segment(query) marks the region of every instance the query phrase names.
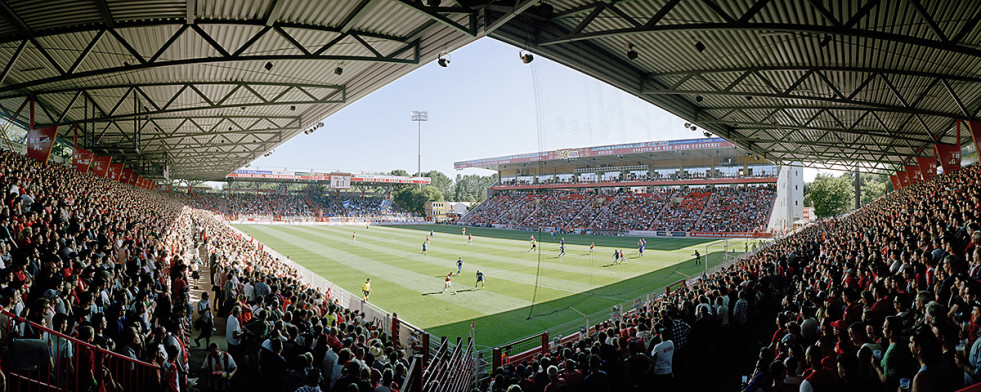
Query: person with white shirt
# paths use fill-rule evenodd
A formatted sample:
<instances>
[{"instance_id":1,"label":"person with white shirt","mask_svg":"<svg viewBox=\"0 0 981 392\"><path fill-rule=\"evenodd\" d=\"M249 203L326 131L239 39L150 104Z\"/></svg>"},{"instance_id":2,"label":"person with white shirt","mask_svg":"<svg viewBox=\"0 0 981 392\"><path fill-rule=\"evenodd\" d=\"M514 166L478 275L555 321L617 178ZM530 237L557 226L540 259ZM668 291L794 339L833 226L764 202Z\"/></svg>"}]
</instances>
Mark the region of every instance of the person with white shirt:
<instances>
[{"instance_id":1,"label":"person with white shirt","mask_svg":"<svg viewBox=\"0 0 981 392\"><path fill-rule=\"evenodd\" d=\"M241 350L243 332L238 317L242 310L237 306L232 308L231 313L227 319L225 335L228 345L227 351L240 362L242 353Z\"/></svg>"},{"instance_id":2,"label":"person with white shirt","mask_svg":"<svg viewBox=\"0 0 981 392\"><path fill-rule=\"evenodd\" d=\"M670 339L670 328L662 328L659 332L661 341L652 348L651 356L654 361L654 375L656 385L660 388L669 388L673 377L673 357L675 349L674 343Z\"/></svg>"}]
</instances>

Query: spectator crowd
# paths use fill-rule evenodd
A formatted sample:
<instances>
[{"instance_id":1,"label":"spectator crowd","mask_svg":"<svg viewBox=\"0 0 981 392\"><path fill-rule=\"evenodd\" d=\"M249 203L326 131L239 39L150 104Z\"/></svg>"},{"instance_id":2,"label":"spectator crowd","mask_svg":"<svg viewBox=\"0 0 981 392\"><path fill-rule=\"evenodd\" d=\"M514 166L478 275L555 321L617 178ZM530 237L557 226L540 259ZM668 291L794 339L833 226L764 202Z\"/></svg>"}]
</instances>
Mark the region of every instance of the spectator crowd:
<instances>
[{"instance_id":1,"label":"spectator crowd","mask_svg":"<svg viewBox=\"0 0 981 392\"><path fill-rule=\"evenodd\" d=\"M3 371L21 371L23 341L41 341L51 362L34 365L31 375L63 388L108 391L137 388L126 369L151 369L150 377L139 382L141 391L188 391L189 379L198 378L198 386L212 390L252 390L259 386L269 391L342 391L398 389L408 366L403 348L391 340L378 320L367 320L363 313L343 308L326 293L309 286L294 269L263 251L260 246L219 220L212 212L189 208L181 199L84 174L68 166L41 163L9 151L0 150L0 188L5 191L0 209L0 354ZM200 271L210 271L214 291L203 293L200 301L189 300ZM243 198L235 207L249 212L278 208L262 198ZM210 339L213 331L224 324L228 351ZM2 377L2 388L26 388L21 378ZM207 197L192 197L197 205L213 207L219 203ZM207 350L202 361L191 363L191 350ZM129 358L129 365L120 365L119 358Z\"/></svg>"},{"instance_id":2,"label":"spectator crowd","mask_svg":"<svg viewBox=\"0 0 981 392\"><path fill-rule=\"evenodd\" d=\"M741 390L748 392L815 391L926 391L949 392L981 382L981 220L981 171L977 165L893 192L843 218L827 219L760 249L753 254L710 275L691 280L684 287L645 303L631 311L590 327L581 339L550 345L549 350L525 361L507 362L492 371L488 380L478 389L493 391L628 391Z\"/></svg>"},{"instance_id":3,"label":"spectator crowd","mask_svg":"<svg viewBox=\"0 0 981 392\"><path fill-rule=\"evenodd\" d=\"M540 192L499 192L481 204L461 219L461 224L476 226L531 227L552 227L566 230L583 229L597 231L624 231L633 230L746 232L765 229L775 198L775 189L771 186L724 186L687 191L673 188L656 188L649 192L574 190L559 190Z\"/></svg>"}]
</instances>

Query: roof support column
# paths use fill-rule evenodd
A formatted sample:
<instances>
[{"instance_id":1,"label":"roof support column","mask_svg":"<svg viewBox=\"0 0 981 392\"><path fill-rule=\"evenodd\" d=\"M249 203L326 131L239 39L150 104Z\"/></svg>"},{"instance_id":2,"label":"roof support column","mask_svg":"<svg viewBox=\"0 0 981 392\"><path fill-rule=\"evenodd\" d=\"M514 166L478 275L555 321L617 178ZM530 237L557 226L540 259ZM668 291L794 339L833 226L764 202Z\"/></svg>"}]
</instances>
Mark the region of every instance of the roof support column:
<instances>
[{"instance_id":1,"label":"roof support column","mask_svg":"<svg viewBox=\"0 0 981 392\"><path fill-rule=\"evenodd\" d=\"M855 169L854 182L854 201L856 210L861 208L861 174L857 165Z\"/></svg>"}]
</instances>

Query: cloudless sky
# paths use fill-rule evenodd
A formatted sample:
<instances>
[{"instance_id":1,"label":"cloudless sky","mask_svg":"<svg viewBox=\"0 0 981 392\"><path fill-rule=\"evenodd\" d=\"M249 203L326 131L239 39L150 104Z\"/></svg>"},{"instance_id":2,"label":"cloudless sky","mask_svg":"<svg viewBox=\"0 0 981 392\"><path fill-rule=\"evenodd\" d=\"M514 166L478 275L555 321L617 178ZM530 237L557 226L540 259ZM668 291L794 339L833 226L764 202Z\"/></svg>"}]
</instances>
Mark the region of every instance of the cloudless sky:
<instances>
[{"instance_id":1,"label":"cloudless sky","mask_svg":"<svg viewBox=\"0 0 981 392\"><path fill-rule=\"evenodd\" d=\"M682 139L703 137L701 133L683 129L684 120L629 94L539 56L530 64L523 64L518 57L519 48L488 38L484 38L451 53L449 67L443 68L432 62L350 104L324 121L325 126L310 135L300 134L275 149L271 156L257 158L250 168L342 171L347 172L387 172L399 168L415 174L417 165L417 124L409 119L412 110L429 111L429 121L422 123L422 171L438 170L453 178L457 174L491 174L481 169L454 170L452 162L557 149L642 141ZM805 169L805 181L812 180L817 171Z\"/></svg>"}]
</instances>

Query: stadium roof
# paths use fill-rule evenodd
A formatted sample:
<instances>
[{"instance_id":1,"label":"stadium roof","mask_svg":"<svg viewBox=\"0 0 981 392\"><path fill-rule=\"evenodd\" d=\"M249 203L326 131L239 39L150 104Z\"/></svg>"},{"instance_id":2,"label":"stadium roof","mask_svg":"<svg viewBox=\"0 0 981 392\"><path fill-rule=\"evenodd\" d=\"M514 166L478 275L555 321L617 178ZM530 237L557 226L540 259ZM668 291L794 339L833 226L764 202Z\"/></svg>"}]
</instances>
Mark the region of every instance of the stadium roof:
<instances>
[{"instance_id":1,"label":"stadium roof","mask_svg":"<svg viewBox=\"0 0 981 392\"><path fill-rule=\"evenodd\" d=\"M707 138L641 142L578 148L572 148L454 162L454 169L479 168L500 171L517 170L535 174L548 173L570 173L574 170L589 167L609 167L613 170L632 165L651 165L655 167L677 165L681 164L698 166L714 164L764 164L770 162L746 155L744 150L721 138ZM503 177L512 173L502 173Z\"/></svg>"},{"instance_id":2,"label":"stadium roof","mask_svg":"<svg viewBox=\"0 0 981 392\"><path fill-rule=\"evenodd\" d=\"M138 165L147 162L168 164L172 176L188 179L219 179L305 130L317 127L318 122L348 104L448 51L476 39L474 13L455 6L440 12L410 0L156 0L152 1L80 0L14 1L0 1L0 113L28 124L27 96L35 94L37 126L58 125L62 139L76 136L69 125L78 124L80 146Z\"/></svg>"},{"instance_id":3,"label":"stadium roof","mask_svg":"<svg viewBox=\"0 0 981 392\"><path fill-rule=\"evenodd\" d=\"M74 135L67 125L79 124L81 145L134 162L166 163L175 178L218 180L350 103L436 57L486 35L522 47L586 73L659 106L772 161L883 172L929 154L934 143L954 143L954 119L977 119L981 103L981 10L973 0L838 0L546 0L336 0L166 0L144 1L98 0L0 1L0 69L0 112L26 123L25 98L35 94L38 125L61 125L62 138Z\"/></svg>"},{"instance_id":4,"label":"stadium roof","mask_svg":"<svg viewBox=\"0 0 981 392\"><path fill-rule=\"evenodd\" d=\"M934 143L955 143L955 119L977 119L981 103L981 9L976 1L872 0L841 1L821 0L645 0L629 1L550 0L551 12L526 12L490 34L500 40L524 47L586 73L659 106L776 163L800 162L810 166L884 171L915 160L915 156L931 156Z\"/></svg>"}]
</instances>

